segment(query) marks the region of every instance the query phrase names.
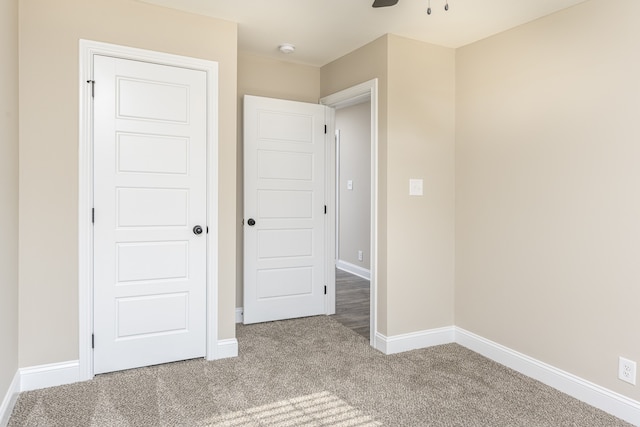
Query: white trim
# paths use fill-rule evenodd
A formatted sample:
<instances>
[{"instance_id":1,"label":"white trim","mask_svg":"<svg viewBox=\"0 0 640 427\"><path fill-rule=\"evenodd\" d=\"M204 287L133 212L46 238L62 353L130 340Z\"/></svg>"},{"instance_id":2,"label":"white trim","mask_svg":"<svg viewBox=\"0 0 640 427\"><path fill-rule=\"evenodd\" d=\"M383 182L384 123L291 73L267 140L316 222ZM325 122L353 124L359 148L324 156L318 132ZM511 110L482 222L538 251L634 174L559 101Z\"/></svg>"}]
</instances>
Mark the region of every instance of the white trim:
<instances>
[{"instance_id":1,"label":"white trim","mask_svg":"<svg viewBox=\"0 0 640 427\"><path fill-rule=\"evenodd\" d=\"M356 265L342 260L338 260L335 267L341 270L352 274L367 280L370 280L371 275L370 270Z\"/></svg>"},{"instance_id":2,"label":"white trim","mask_svg":"<svg viewBox=\"0 0 640 427\"><path fill-rule=\"evenodd\" d=\"M218 62L197 60L197 64L207 72L207 144L207 249L207 341L206 360L215 360L221 358L218 345L214 345L218 340L218 262L219 226L218 222L219 202L219 184L218 180L219 170L219 149L218 134L219 126L218 119L219 115L218 108L219 75Z\"/></svg>"},{"instance_id":3,"label":"white trim","mask_svg":"<svg viewBox=\"0 0 640 427\"><path fill-rule=\"evenodd\" d=\"M325 295L325 315L334 315L336 311L335 263L337 256L336 250L338 245L337 234L337 207L335 195L335 190L337 183L335 171L336 159L335 110L329 106L325 106L325 124L327 128L325 135L325 164L324 168L325 178L325 189L324 193L326 210L325 221L325 284L326 288Z\"/></svg>"},{"instance_id":4,"label":"white trim","mask_svg":"<svg viewBox=\"0 0 640 427\"><path fill-rule=\"evenodd\" d=\"M455 327L455 342L492 360L517 371L597 408L633 424L640 425L640 402L634 400L535 359L458 327Z\"/></svg>"},{"instance_id":5,"label":"white trim","mask_svg":"<svg viewBox=\"0 0 640 427\"><path fill-rule=\"evenodd\" d=\"M29 367L19 369L20 381L20 391L26 391L39 389L73 383L81 381L80 377L79 360L65 362L48 364Z\"/></svg>"},{"instance_id":6,"label":"white trim","mask_svg":"<svg viewBox=\"0 0 640 427\"><path fill-rule=\"evenodd\" d=\"M237 307L235 310L235 323L243 323L243 307Z\"/></svg>"},{"instance_id":7,"label":"white trim","mask_svg":"<svg viewBox=\"0 0 640 427\"><path fill-rule=\"evenodd\" d=\"M20 390L20 372L17 370L4 397L0 406L0 427L4 427L7 426L12 412L18 397Z\"/></svg>"},{"instance_id":8,"label":"white trim","mask_svg":"<svg viewBox=\"0 0 640 427\"><path fill-rule=\"evenodd\" d=\"M234 339L229 339L219 340L217 344L218 349L217 350L217 359L232 358L238 356L238 343L237 339L233 338Z\"/></svg>"},{"instance_id":9,"label":"white trim","mask_svg":"<svg viewBox=\"0 0 640 427\"><path fill-rule=\"evenodd\" d=\"M341 227L340 222L340 181L341 177L340 173L341 167L341 129L335 129L335 160L334 164L335 170L335 180L334 184L335 192L335 206L334 210L335 220L334 240L335 250L335 260L340 260L339 239ZM335 111L333 116L334 124L335 122Z\"/></svg>"},{"instance_id":10,"label":"white trim","mask_svg":"<svg viewBox=\"0 0 640 427\"><path fill-rule=\"evenodd\" d=\"M93 378L93 352L91 348L91 336L93 328L93 235L91 220L91 209L93 205L93 171L92 122L93 112L90 87L87 80L93 80L93 56L100 55L142 61L203 71L207 73L207 157L207 195L208 222L207 247L207 333L206 360L218 359L217 333L218 328L218 160L218 62L86 40L79 40L79 196L78 206L79 282L79 345L78 380L87 380Z\"/></svg>"},{"instance_id":11,"label":"white trim","mask_svg":"<svg viewBox=\"0 0 640 427\"><path fill-rule=\"evenodd\" d=\"M371 110L371 209L370 252L371 256L370 287L370 344L376 348L377 334L377 294L378 288L377 284L378 262L378 193L379 189L378 166L378 79L376 78L322 98L320 103L334 108L338 108L362 102L368 98L370 98ZM335 186L328 185L330 193L328 201L330 205L336 202ZM328 291L333 298L333 308L335 312L335 279L332 287L328 285ZM335 130L334 114L332 114L328 134L333 135ZM335 156L335 138L333 138L332 148ZM329 164L332 168L336 166L335 162ZM329 175L335 179L335 171ZM330 211L334 217L336 216L335 211ZM332 219L335 228L335 218Z\"/></svg>"},{"instance_id":12,"label":"white trim","mask_svg":"<svg viewBox=\"0 0 640 427\"><path fill-rule=\"evenodd\" d=\"M376 334L375 347L378 350L387 355L399 353L416 349L421 349L444 344L453 343L455 339L455 329L453 326L445 327L411 333L404 334L387 337L379 333Z\"/></svg>"}]
</instances>

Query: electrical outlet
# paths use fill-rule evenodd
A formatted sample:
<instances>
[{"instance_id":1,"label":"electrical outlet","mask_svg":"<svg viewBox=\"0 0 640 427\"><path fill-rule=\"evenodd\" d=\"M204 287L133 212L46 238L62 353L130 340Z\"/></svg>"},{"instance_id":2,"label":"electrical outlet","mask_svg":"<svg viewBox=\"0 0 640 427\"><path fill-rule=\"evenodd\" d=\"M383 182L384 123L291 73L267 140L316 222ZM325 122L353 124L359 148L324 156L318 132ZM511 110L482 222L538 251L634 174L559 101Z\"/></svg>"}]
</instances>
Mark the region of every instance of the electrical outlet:
<instances>
[{"instance_id":1,"label":"electrical outlet","mask_svg":"<svg viewBox=\"0 0 640 427\"><path fill-rule=\"evenodd\" d=\"M358 253L358 259L359 261L363 261L363 251L359 250Z\"/></svg>"},{"instance_id":2,"label":"electrical outlet","mask_svg":"<svg viewBox=\"0 0 640 427\"><path fill-rule=\"evenodd\" d=\"M633 385L636 385L636 362L627 359L619 356L619 363L618 376L620 380L627 382Z\"/></svg>"},{"instance_id":3,"label":"electrical outlet","mask_svg":"<svg viewBox=\"0 0 640 427\"><path fill-rule=\"evenodd\" d=\"M421 179L410 179L409 182L409 195L412 196L422 196L423 194L423 180Z\"/></svg>"}]
</instances>

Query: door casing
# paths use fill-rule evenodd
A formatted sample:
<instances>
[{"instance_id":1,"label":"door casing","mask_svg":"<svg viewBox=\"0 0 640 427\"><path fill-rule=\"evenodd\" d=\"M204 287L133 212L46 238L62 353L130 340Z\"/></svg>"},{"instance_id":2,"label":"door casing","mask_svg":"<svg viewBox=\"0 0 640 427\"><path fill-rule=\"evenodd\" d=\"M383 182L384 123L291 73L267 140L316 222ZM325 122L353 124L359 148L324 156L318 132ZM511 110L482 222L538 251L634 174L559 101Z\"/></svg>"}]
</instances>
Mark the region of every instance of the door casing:
<instances>
[{"instance_id":1,"label":"door casing","mask_svg":"<svg viewBox=\"0 0 640 427\"><path fill-rule=\"evenodd\" d=\"M93 61L95 55L101 55L204 71L207 76L207 221L208 228L207 241L207 272L206 276L207 306L206 359L212 360L229 355L221 355L218 346L218 245L218 62L86 40L79 40L79 176L78 231L79 335L79 359L78 363L79 381L92 379L94 375L92 342L93 324L93 235L92 218L93 196L93 109L92 99Z\"/></svg>"}]
</instances>

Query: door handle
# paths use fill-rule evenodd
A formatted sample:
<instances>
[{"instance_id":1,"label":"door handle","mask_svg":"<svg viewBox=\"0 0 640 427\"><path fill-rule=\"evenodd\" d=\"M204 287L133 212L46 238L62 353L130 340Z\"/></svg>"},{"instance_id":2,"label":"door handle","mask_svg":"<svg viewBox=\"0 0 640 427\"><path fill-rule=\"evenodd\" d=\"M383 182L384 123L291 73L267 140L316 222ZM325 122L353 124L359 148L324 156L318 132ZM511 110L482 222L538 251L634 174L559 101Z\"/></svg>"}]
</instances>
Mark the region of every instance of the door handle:
<instances>
[{"instance_id":1,"label":"door handle","mask_svg":"<svg viewBox=\"0 0 640 427\"><path fill-rule=\"evenodd\" d=\"M193 227L193 232L195 235L199 235L202 234L203 230L203 228L199 225L197 225Z\"/></svg>"},{"instance_id":2,"label":"door handle","mask_svg":"<svg viewBox=\"0 0 640 427\"><path fill-rule=\"evenodd\" d=\"M255 221L253 218L249 218L247 222L249 226L254 226L256 222Z\"/></svg>"}]
</instances>

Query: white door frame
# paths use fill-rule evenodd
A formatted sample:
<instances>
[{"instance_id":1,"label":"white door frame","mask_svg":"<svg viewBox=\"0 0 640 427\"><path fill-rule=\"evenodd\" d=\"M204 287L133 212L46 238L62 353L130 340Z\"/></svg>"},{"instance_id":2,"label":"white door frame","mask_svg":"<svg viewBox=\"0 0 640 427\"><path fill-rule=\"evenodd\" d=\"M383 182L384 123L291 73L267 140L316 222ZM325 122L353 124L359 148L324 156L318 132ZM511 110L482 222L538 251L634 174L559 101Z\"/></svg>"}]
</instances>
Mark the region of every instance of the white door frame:
<instances>
[{"instance_id":1,"label":"white door frame","mask_svg":"<svg viewBox=\"0 0 640 427\"><path fill-rule=\"evenodd\" d=\"M328 135L335 136L335 118L334 109L357 104L368 98L371 104L371 202L370 212L371 216L370 245L371 262L370 269L371 273L370 282L370 344L376 348L375 342L377 319L377 298L378 246L377 240L378 218L377 198L378 190L378 79L373 79L322 98L319 103L333 108L329 122L329 130ZM327 165L328 169L327 174L328 179L336 181L336 147L335 138L331 138L332 142L328 144L329 150ZM333 308L332 312L327 311L329 315L335 313L335 256L334 252L333 262L329 262L332 258L327 258L334 280L328 280L328 307ZM333 247L332 251L335 252L336 238L336 207L332 205L329 211L333 213L330 223L328 233L329 247ZM336 195L336 182L328 182L327 188L329 193L327 198L328 204L335 205Z\"/></svg>"},{"instance_id":2,"label":"white door frame","mask_svg":"<svg viewBox=\"0 0 640 427\"><path fill-rule=\"evenodd\" d=\"M217 277L218 265L218 81L218 62L86 40L80 40L79 45L79 200L78 223L79 343L79 381L92 379L94 375L92 342L93 324L93 232L92 219L93 197L93 105L92 101L93 59L95 55L101 55L191 69L207 72L207 224L208 228L207 241L207 307L206 360L218 359L218 281Z\"/></svg>"}]
</instances>

